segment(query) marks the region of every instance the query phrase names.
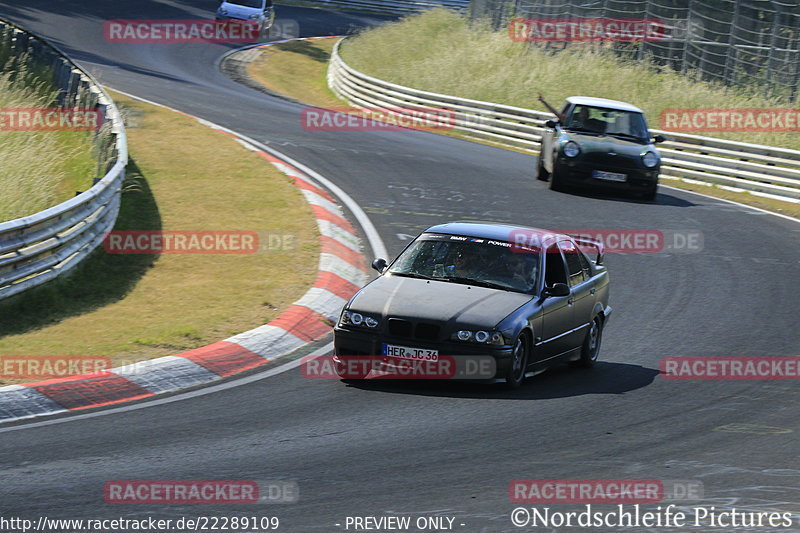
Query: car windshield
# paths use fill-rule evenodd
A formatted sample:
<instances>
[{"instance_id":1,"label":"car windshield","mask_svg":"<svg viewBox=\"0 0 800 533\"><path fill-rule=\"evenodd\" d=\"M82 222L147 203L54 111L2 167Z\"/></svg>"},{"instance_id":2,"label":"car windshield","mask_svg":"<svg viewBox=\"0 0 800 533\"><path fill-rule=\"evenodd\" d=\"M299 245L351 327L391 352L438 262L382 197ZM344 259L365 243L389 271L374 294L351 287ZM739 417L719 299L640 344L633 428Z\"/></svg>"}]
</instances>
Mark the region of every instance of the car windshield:
<instances>
[{"instance_id":1,"label":"car windshield","mask_svg":"<svg viewBox=\"0 0 800 533\"><path fill-rule=\"evenodd\" d=\"M227 0L227 3L237 5L253 8L264 8L264 0Z\"/></svg>"},{"instance_id":2,"label":"car windshield","mask_svg":"<svg viewBox=\"0 0 800 533\"><path fill-rule=\"evenodd\" d=\"M479 238L433 234L424 234L408 247L394 263L388 272L396 275L460 283L521 292L529 292L534 288L538 274L539 250L535 248L521 248L505 242Z\"/></svg>"},{"instance_id":3,"label":"car windshield","mask_svg":"<svg viewBox=\"0 0 800 533\"><path fill-rule=\"evenodd\" d=\"M573 131L611 135L639 140L647 140L649 136L645 120L642 113L581 105L576 105L567 120L565 129Z\"/></svg>"}]
</instances>

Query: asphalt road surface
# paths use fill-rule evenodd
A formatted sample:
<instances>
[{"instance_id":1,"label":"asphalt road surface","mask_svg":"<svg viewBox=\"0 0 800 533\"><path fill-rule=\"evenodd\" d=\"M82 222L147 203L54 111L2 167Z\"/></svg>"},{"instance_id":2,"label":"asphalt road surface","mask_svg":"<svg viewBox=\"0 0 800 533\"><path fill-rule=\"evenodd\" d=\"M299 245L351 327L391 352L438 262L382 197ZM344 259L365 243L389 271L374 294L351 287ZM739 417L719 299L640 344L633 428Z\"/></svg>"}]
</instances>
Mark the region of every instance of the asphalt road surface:
<instances>
[{"instance_id":1,"label":"asphalt road surface","mask_svg":"<svg viewBox=\"0 0 800 533\"><path fill-rule=\"evenodd\" d=\"M252 137L295 158L339 185L369 214L391 254L397 254L409 236L432 224L453 220L505 221L550 228L645 228L702 234L702 249L672 253L608 254L614 314L604 334L601 361L594 370L555 369L529 380L521 389L508 393L483 384L385 382L354 386L337 380L307 380L295 369L244 385L190 399L45 426L31 426L0 433L0 516L34 518L179 518L183 516L278 516L283 531L340 531L356 516L451 516L454 531L518 531L510 519L509 481L520 479L626 479L693 480L703 483L704 499L678 505L795 512L793 527L703 527L694 531L800 531L799 390L793 381L669 381L658 375L659 361L666 356L800 356L798 281L800 277L800 223L692 194L662 188L654 204L609 196L554 193L534 179L534 157L419 131L326 133L303 131L299 120L302 106L243 87L223 76L217 63L230 44L123 44L106 42L101 26L106 19L185 19L211 17L216 4L213 0L29 0L0 2L0 14L53 41L109 86L197 115ZM112 480L166 480L284 480L298 483L301 500L292 504L257 506L114 505L103 502L103 484ZM387 18L278 6L278 18L298 21L302 36L334 35ZM582 510L582 504L557 504L559 510ZM221 175L221 190L231 186ZM616 531L601 527L580 530Z\"/></svg>"}]
</instances>

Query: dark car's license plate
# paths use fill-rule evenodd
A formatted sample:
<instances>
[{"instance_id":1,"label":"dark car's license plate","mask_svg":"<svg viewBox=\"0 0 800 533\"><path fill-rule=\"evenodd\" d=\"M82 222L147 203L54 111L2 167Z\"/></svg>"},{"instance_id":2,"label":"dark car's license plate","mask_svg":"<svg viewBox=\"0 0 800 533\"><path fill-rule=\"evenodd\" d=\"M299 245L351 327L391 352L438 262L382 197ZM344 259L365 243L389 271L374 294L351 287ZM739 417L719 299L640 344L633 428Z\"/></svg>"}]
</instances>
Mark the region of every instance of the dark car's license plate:
<instances>
[{"instance_id":1,"label":"dark car's license plate","mask_svg":"<svg viewBox=\"0 0 800 533\"><path fill-rule=\"evenodd\" d=\"M627 178L626 174L595 170L592 174L593 178L608 181L621 182L625 182Z\"/></svg>"},{"instance_id":2,"label":"dark car's license plate","mask_svg":"<svg viewBox=\"0 0 800 533\"><path fill-rule=\"evenodd\" d=\"M438 360L438 350L427 349L385 344L383 344L382 355L387 356L413 360L436 361Z\"/></svg>"}]
</instances>

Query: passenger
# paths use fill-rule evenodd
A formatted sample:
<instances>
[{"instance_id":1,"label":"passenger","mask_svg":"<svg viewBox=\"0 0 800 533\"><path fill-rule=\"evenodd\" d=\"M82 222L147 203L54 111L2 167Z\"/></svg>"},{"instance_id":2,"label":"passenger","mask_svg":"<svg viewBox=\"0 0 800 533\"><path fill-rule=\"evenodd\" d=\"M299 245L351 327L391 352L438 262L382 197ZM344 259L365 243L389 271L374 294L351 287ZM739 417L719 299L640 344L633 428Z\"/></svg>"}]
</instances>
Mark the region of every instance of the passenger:
<instances>
[{"instance_id":1,"label":"passenger","mask_svg":"<svg viewBox=\"0 0 800 533\"><path fill-rule=\"evenodd\" d=\"M541 93L538 93L537 97L540 102L553 114L557 117L559 122L564 123L565 121L565 117L562 113L557 110L546 101Z\"/></svg>"},{"instance_id":2,"label":"passenger","mask_svg":"<svg viewBox=\"0 0 800 533\"><path fill-rule=\"evenodd\" d=\"M509 280L510 284L513 288L527 291L532 288L533 276L532 266L529 259L522 253L511 253L507 259L507 265L509 273Z\"/></svg>"}]
</instances>

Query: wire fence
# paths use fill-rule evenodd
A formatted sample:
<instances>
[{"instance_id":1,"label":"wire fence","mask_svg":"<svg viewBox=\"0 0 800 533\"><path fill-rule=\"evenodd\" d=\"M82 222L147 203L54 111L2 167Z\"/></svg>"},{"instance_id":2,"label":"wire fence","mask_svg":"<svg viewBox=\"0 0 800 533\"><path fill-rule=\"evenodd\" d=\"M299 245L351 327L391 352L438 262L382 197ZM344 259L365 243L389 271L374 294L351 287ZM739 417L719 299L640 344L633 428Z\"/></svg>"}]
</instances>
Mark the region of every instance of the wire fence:
<instances>
[{"instance_id":1,"label":"wire fence","mask_svg":"<svg viewBox=\"0 0 800 533\"><path fill-rule=\"evenodd\" d=\"M460 11L466 10L470 0L285 0L280 3L286 5L293 5L319 7L394 15L407 15L416 13L436 7L442 7Z\"/></svg>"},{"instance_id":2,"label":"wire fence","mask_svg":"<svg viewBox=\"0 0 800 533\"><path fill-rule=\"evenodd\" d=\"M664 26L663 38L645 42L614 42L609 45L617 54L630 59L641 60L646 59L704 81L715 81L730 85L743 86L792 102L797 102L800 82L800 3L796 0L471 0L470 15L472 19L489 18L495 30L504 30L512 19L580 19L589 18L632 19L655 19ZM568 41L530 44L556 51L572 44Z\"/></svg>"},{"instance_id":3,"label":"wire fence","mask_svg":"<svg viewBox=\"0 0 800 533\"><path fill-rule=\"evenodd\" d=\"M347 65L339 53L340 41L332 51L328 72L328 86L340 97L356 107L371 110L383 110L387 115L396 118L404 116L411 120L420 118L420 110L438 110L434 117L445 118L445 123L468 136L514 146L537 154L541 149L541 138L546 126L546 121L553 117L552 113L424 91L396 84L367 75ZM665 134L669 139L658 147L662 157L661 178L713 184L739 192L746 191L759 196L800 204L800 151L658 130L649 130L652 135Z\"/></svg>"}]
</instances>

